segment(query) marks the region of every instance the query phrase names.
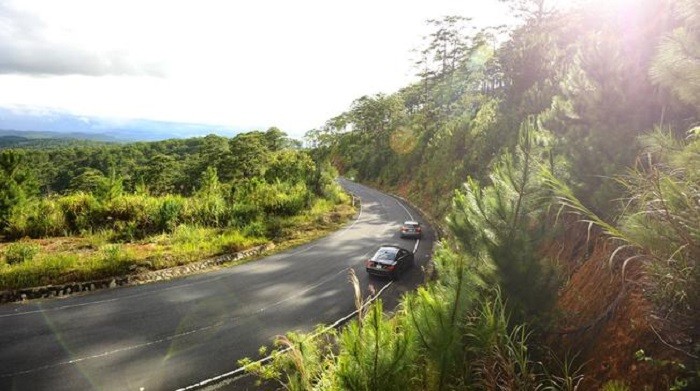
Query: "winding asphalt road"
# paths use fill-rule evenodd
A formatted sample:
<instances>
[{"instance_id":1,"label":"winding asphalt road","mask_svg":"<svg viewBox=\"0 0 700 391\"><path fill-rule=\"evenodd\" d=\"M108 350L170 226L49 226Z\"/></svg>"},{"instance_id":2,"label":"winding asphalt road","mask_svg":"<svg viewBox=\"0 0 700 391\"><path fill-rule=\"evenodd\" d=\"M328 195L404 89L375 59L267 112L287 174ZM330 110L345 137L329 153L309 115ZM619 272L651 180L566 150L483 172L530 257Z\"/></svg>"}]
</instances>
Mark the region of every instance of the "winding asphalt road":
<instances>
[{"instance_id":1,"label":"winding asphalt road","mask_svg":"<svg viewBox=\"0 0 700 391\"><path fill-rule=\"evenodd\" d=\"M348 269L354 268L366 293L371 284L377 291L389 281L367 277L362 262L382 243L394 243L415 251L417 264L421 266L427 262L433 243L433 231L428 228L421 242L399 238L398 230L402 222L409 219L422 220L418 213L395 198L358 184L343 180L342 185L362 200L359 216L342 229L324 238L292 250L239 266L154 284L110 289L61 299L38 300L25 304L0 305L0 390L175 390L189 387L236 369L238 358L256 357L259 346L270 344L274 337L291 330L309 331L321 323L329 324L354 311L352 287L348 283ZM402 293L413 288L423 280L421 268L417 267L403 275L386 289L382 296L389 308L393 307ZM237 388L229 381L227 388Z\"/></svg>"}]
</instances>

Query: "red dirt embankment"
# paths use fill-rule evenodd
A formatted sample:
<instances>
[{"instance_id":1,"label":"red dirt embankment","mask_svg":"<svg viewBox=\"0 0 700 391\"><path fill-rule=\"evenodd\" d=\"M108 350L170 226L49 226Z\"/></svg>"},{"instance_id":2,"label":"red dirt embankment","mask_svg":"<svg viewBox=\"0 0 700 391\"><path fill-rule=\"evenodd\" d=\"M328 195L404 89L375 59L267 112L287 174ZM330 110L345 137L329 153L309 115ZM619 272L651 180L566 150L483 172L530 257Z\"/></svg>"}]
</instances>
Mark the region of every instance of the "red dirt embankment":
<instances>
[{"instance_id":1,"label":"red dirt embankment","mask_svg":"<svg viewBox=\"0 0 700 391\"><path fill-rule=\"evenodd\" d=\"M603 236L594 229L589 233L587 224L571 220L562 224L564 228L559 235L542 248L548 258L555 259L567 269L568 280L559 293L556 308L559 315L558 330L547 338L547 344L557 349L561 358L568 352L579 352L579 362L585 362L583 390L597 389L609 380L620 380L625 382L630 390L668 390L678 374L678 366L669 361L688 363L694 359L679 350L690 351L697 337L697 325L682 325L663 318L655 312L653 304L645 293L650 285L643 272L643 265L638 262L630 262L625 269L625 283L623 283L621 262L632 254L616 254L616 260L611 268L610 257L619 244ZM634 354L641 349L654 360L639 361Z\"/></svg>"}]
</instances>

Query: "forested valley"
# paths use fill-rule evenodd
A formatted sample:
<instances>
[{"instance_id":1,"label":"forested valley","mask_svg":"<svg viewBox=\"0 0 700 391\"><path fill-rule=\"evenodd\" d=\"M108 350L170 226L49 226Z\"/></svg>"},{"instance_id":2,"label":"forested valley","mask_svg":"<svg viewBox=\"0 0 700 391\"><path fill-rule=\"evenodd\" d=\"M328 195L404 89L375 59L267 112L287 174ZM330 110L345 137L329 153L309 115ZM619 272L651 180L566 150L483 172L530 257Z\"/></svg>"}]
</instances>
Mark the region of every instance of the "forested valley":
<instances>
[{"instance_id":1,"label":"forested valley","mask_svg":"<svg viewBox=\"0 0 700 391\"><path fill-rule=\"evenodd\" d=\"M342 175L405 196L432 217L445 234L434 255L430 281L413 293L406 294L394 315L383 314L381 298L370 305L357 294L357 318L338 332L306 334L292 333L281 339L272 366L243 361L263 379L280 381L286 389L419 390L663 390L698 389L698 377L700 217L700 3L694 0L639 0L621 10L593 3L566 11L550 8L545 0L508 0L523 22L517 29L474 29L469 18L455 15L429 21L434 32L429 35L416 63L420 80L395 93L359 97L349 109L306 135L317 159L331 161Z\"/></svg>"},{"instance_id":2,"label":"forested valley","mask_svg":"<svg viewBox=\"0 0 700 391\"><path fill-rule=\"evenodd\" d=\"M232 138L210 135L206 137L126 144L57 140L37 140L22 148L0 150L0 227L2 259L0 265L0 290L14 289L119 276L137 271L162 269L275 242L286 246L316 237L336 227L354 214L348 198L333 180L337 174L329 164L314 160L299 144L277 128L239 134Z\"/></svg>"}]
</instances>

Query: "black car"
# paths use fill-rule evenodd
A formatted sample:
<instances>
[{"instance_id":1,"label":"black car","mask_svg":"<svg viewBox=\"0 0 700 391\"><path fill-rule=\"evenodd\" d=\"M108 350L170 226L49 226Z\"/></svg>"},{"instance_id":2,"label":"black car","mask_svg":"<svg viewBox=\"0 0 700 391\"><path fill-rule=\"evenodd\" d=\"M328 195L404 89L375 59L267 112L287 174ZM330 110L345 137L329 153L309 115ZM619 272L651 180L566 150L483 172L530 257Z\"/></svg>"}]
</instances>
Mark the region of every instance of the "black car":
<instances>
[{"instance_id":1,"label":"black car","mask_svg":"<svg viewBox=\"0 0 700 391\"><path fill-rule=\"evenodd\" d=\"M395 278L402 272L414 265L414 254L410 251L394 245L382 245L373 256L365 261L366 270L369 274L374 275Z\"/></svg>"}]
</instances>

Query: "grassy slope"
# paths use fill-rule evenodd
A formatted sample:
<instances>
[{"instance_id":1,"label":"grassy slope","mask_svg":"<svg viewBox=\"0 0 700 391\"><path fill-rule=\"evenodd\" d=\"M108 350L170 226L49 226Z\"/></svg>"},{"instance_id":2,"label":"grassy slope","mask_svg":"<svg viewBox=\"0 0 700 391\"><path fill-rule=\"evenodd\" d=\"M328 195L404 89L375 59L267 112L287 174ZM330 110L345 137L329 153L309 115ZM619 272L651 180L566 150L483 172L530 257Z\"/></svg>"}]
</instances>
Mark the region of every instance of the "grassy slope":
<instances>
[{"instance_id":1,"label":"grassy slope","mask_svg":"<svg viewBox=\"0 0 700 391\"><path fill-rule=\"evenodd\" d=\"M667 333L673 328L655 315L649 298L644 295L644 274L634 268L627 270L627 285L623 291L620 266L610 269L608 262L615 247L599 233L589 237L588 225L575 219L569 219L561 225L563 229L540 249L544 258L553 260L560 265L567 281L561 289L556 303L557 319L557 329L543 341L560 357L570 357L577 353L576 363L582 366L584 376L583 389L598 389L611 380L622 379L632 389L669 389L677 377L681 379L688 374L679 373L676 363L687 361L682 352L671 349L660 340L654 331L665 327ZM409 182L393 187L382 186L377 183L371 184L386 191L402 195L421 207L438 222L444 221L444 211L423 192L419 183ZM639 361L634 354L641 349L654 360ZM452 190L444 194L433 198L451 198Z\"/></svg>"},{"instance_id":2,"label":"grassy slope","mask_svg":"<svg viewBox=\"0 0 700 391\"><path fill-rule=\"evenodd\" d=\"M333 231L354 215L355 211L346 200L337 206L325 200L317 200L313 206L300 215L282 219L279 223L276 238L246 236L235 229L218 229L181 225L171 234L156 235L133 243L110 243L111 232L103 232L81 237L63 237L43 239L23 240L20 244L38 252L29 260L13 264L0 263L0 290L24 288L28 287L97 279L126 274L137 268L151 270L156 270L198 261L208 257L239 251L273 241L282 249L307 242ZM7 253L10 248L17 244L3 242L0 246L0 253Z\"/></svg>"}]
</instances>

